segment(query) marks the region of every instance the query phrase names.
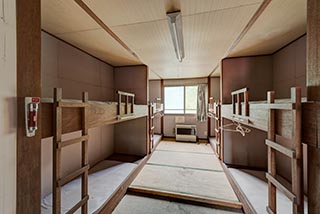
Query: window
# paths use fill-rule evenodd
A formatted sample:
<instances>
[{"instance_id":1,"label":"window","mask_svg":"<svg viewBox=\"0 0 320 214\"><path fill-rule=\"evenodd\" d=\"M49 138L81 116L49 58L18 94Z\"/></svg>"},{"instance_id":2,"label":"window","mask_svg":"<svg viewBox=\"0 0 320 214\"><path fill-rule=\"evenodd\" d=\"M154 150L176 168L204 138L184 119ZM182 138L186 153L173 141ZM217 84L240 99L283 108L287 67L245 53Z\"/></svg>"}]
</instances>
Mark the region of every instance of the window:
<instances>
[{"instance_id":1,"label":"window","mask_svg":"<svg viewBox=\"0 0 320 214\"><path fill-rule=\"evenodd\" d=\"M169 86L164 88L164 113L167 114L196 114L197 108L197 94L198 86Z\"/></svg>"}]
</instances>

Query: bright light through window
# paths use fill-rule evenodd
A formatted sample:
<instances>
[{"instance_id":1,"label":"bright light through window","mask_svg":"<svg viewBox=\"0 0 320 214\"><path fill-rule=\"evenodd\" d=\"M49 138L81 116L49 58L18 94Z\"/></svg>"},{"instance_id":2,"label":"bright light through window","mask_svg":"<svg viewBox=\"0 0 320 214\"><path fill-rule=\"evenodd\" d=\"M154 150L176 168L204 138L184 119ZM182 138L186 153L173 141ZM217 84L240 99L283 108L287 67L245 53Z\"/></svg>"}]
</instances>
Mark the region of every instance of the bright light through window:
<instances>
[{"instance_id":1,"label":"bright light through window","mask_svg":"<svg viewBox=\"0 0 320 214\"><path fill-rule=\"evenodd\" d=\"M164 105L165 106L164 113L167 114L196 114L197 106L197 92L198 86L176 86L170 87L172 86L168 87L164 87Z\"/></svg>"},{"instance_id":2,"label":"bright light through window","mask_svg":"<svg viewBox=\"0 0 320 214\"><path fill-rule=\"evenodd\" d=\"M196 86L186 86L185 89L185 113L188 114L196 114L197 108L197 93L198 87Z\"/></svg>"}]
</instances>

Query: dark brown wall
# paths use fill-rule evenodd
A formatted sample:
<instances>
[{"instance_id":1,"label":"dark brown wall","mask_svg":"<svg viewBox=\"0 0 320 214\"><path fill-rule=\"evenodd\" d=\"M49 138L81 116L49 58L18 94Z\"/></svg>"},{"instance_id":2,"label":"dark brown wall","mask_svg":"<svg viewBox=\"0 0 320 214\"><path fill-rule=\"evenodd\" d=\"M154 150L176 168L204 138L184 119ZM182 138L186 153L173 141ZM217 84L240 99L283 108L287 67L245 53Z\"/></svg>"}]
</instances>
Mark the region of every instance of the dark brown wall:
<instances>
[{"instance_id":1,"label":"dark brown wall","mask_svg":"<svg viewBox=\"0 0 320 214\"><path fill-rule=\"evenodd\" d=\"M222 101L224 104L231 103L231 92L245 87L249 87L249 101L266 100L267 91L272 90L272 85L273 81L272 74L272 56L256 56L254 57L245 57L225 59L222 62ZM251 132L244 137L238 133L223 131L224 145L224 157L226 163L230 164L266 169L267 163L266 147L264 141L266 138L266 133L255 129L251 129ZM224 119L223 123L227 124L231 122Z\"/></svg>"},{"instance_id":2,"label":"dark brown wall","mask_svg":"<svg viewBox=\"0 0 320 214\"><path fill-rule=\"evenodd\" d=\"M249 97L250 101L262 100L266 100L267 91L272 89L273 84L272 67L272 56L255 56L253 57L244 57L224 59L222 62L222 103L224 104L231 103L231 92L245 87L249 88Z\"/></svg>"},{"instance_id":3,"label":"dark brown wall","mask_svg":"<svg viewBox=\"0 0 320 214\"><path fill-rule=\"evenodd\" d=\"M290 44L284 48L276 52L273 56L273 90L274 88L276 98L290 98L290 88L293 87L298 86L302 88L302 96L306 98L306 36L304 36Z\"/></svg>"},{"instance_id":4,"label":"dark brown wall","mask_svg":"<svg viewBox=\"0 0 320 214\"><path fill-rule=\"evenodd\" d=\"M133 66L115 67L114 72L114 85L115 93L118 89L119 90L136 94L135 101L136 104L140 104L147 105L149 97L148 96L148 67L144 65L139 65L137 66ZM117 100L117 96L115 96L116 101Z\"/></svg>"},{"instance_id":5,"label":"dark brown wall","mask_svg":"<svg viewBox=\"0 0 320 214\"><path fill-rule=\"evenodd\" d=\"M296 86L302 87L302 95L306 97L306 36L302 36L288 45L271 55L267 56L244 57L224 59L222 63L222 100L224 104L231 103L231 97L230 92L245 87L249 87L249 101L266 100L266 94L268 90L274 90L277 98L290 98L290 88ZM263 144L266 137L266 133L258 130L252 129L251 133L244 137L239 134L230 132L224 132L224 139L225 149L224 154L226 163L251 167L266 168L267 164L266 146ZM291 163L289 159L281 154L277 154L277 164L278 174L282 176L289 181L291 181ZM304 166L306 169L307 164L306 159L307 152L306 145L303 149L304 155ZM306 186L306 171L304 172L305 180L305 190ZM226 119L223 123L227 123Z\"/></svg>"}]
</instances>

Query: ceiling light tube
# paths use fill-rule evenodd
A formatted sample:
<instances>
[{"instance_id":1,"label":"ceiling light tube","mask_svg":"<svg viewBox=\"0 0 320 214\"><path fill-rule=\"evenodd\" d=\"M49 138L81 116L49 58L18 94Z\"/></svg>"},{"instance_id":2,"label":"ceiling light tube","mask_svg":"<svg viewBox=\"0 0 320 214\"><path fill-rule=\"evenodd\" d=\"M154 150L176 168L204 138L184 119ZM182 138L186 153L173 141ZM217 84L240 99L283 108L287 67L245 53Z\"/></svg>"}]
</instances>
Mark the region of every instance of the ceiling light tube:
<instances>
[{"instance_id":1,"label":"ceiling light tube","mask_svg":"<svg viewBox=\"0 0 320 214\"><path fill-rule=\"evenodd\" d=\"M178 58L179 62L183 62L182 61L184 57L184 46L182 28L182 18L180 10L175 12L173 12L167 13L168 22L171 35L177 58Z\"/></svg>"}]
</instances>

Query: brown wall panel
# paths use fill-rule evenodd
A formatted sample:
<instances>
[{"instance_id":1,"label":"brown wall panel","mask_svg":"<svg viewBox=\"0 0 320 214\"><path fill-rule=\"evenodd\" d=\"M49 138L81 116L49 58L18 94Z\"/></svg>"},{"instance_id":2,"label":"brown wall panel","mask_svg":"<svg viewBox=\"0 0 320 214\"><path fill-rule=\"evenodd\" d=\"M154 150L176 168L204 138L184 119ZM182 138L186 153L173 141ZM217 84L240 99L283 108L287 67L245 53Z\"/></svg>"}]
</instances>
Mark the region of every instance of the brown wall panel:
<instances>
[{"instance_id":1,"label":"brown wall panel","mask_svg":"<svg viewBox=\"0 0 320 214\"><path fill-rule=\"evenodd\" d=\"M267 91L272 90L273 86L272 71L272 56L257 56L253 57L244 57L224 59L222 62L222 104L231 104L231 92L245 87L249 88L249 97L250 101L266 100Z\"/></svg>"},{"instance_id":2,"label":"brown wall panel","mask_svg":"<svg viewBox=\"0 0 320 214\"><path fill-rule=\"evenodd\" d=\"M144 65L136 65L138 66L133 66L115 67L114 72L114 85L115 93L118 89L119 90L136 94L135 98L135 102L136 104L140 104L147 105L149 97L148 96L148 67ZM114 98L117 100L117 97Z\"/></svg>"}]
</instances>

